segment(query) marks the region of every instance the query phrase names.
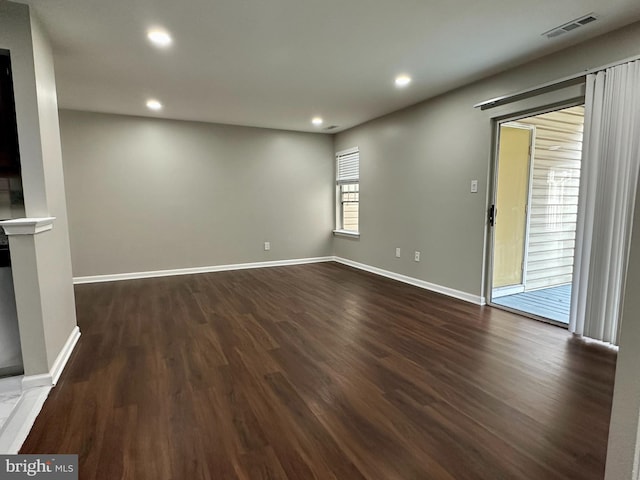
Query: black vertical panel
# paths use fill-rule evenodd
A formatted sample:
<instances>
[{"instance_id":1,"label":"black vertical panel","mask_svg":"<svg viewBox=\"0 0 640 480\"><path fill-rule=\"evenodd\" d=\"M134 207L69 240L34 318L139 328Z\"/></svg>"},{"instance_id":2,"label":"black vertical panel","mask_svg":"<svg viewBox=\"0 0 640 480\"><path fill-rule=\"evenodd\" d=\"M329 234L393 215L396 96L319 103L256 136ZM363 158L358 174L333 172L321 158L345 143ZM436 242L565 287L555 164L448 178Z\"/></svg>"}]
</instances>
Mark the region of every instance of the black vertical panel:
<instances>
[{"instance_id":1,"label":"black vertical panel","mask_svg":"<svg viewBox=\"0 0 640 480\"><path fill-rule=\"evenodd\" d=\"M0 175L6 176L19 175L20 171L20 161L15 106L15 101L10 58L7 52L0 51Z\"/></svg>"}]
</instances>

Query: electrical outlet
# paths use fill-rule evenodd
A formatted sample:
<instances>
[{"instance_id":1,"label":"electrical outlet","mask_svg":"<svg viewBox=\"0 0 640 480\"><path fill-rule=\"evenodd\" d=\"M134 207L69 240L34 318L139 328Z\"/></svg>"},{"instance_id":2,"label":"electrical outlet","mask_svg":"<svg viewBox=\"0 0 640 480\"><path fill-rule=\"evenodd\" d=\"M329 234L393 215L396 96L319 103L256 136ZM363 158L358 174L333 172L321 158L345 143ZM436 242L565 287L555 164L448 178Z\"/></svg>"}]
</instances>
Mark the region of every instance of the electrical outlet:
<instances>
[{"instance_id":1,"label":"electrical outlet","mask_svg":"<svg viewBox=\"0 0 640 480\"><path fill-rule=\"evenodd\" d=\"M270 249L270 242L264 242L264 249L265 251L269 251Z\"/></svg>"},{"instance_id":2,"label":"electrical outlet","mask_svg":"<svg viewBox=\"0 0 640 480\"><path fill-rule=\"evenodd\" d=\"M395 251L395 256L396 258L400 258L401 256L401 250L400 248L396 248Z\"/></svg>"},{"instance_id":3,"label":"electrical outlet","mask_svg":"<svg viewBox=\"0 0 640 480\"><path fill-rule=\"evenodd\" d=\"M472 180L471 183L471 193L477 193L478 191L478 180Z\"/></svg>"},{"instance_id":4,"label":"electrical outlet","mask_svg":"<svg viewBox=\"0 0 640 480\"><path fill-rule=\"evenodd\" d=\"M420 253L419 251L415 251L414 256L414 260L415 262L419 262L420 260Z\"/></svg>"}]
</instances>

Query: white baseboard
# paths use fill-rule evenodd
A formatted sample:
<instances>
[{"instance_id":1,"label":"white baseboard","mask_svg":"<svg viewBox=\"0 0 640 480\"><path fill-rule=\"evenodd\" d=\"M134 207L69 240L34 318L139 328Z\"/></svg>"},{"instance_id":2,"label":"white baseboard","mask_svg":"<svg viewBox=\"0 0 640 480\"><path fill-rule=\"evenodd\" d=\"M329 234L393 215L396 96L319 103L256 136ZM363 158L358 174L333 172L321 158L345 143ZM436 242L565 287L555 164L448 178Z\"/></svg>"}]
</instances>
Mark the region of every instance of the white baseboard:
<instances>
[{"instance_id":1,"label":"white baseboard","mask_svg":"<svg viewBox=\"0 0 640 480\"><path fill-rule=\"evenodd\" d=\"M329 256L324 257L318 257L295 259L247 263L222 265L199 267L184 268L168 270L150 271L90 276L74 277L73 284L80 284L106 282L137 279L152 278L170 276L196 274L235 270L272 267L307 264L333 261L335 257Z\"/></svg>"},{"instance_id":2,"label":"white baseboard","mask_svg":"<svg viewBox=\"0 0 640 480\"><path fill-rule=\"evenodd\" d=\"M57 357L51 369L52 385L56 385L81 335L79 327L75 326L68 338L63 348Z\"/></svg>"},{"instance_id":3,"label":"white baseboard","mask_svg":"<svg viewBox=\"0 0 640 480\"><path fill-rule=\"evenodd\" d=\"M0 436L0 454L17 454L27 437L51 390L52 386L46 386L29 389L23 392L10 417L3 426Z\"/></svg>"},{"instance_id":4,"label":"white baseboard","mask_svg":"<svg viewBox=\"0 0 640 480\"><path fill-rule=\"evenodd\" d=\"M339 263L392 279L428 290L442 294L478 305L486 305L486 298L443 286L435 284L422 280L386 270L339 257L334 257L334 260Z\"/></svg>"},{"instance_id":5,"label":"white baseboard","mask_svg":"<svg viewBox=\"0 0 640 480\"><path fill-rule=\"evenodd\" d=\"M418 279L339 257L332 256L318 257L273 261L222 265L141 272L74 277L73 284L81 284L107 282L173 276L257 268L261 268L296 265L334 261L379 275L462 300L479 305L486 305L485 298Z\"/></svg>"},{"instance_id":6,"label":"white baseboard","mask_svg":"<svg viewBox=\"0 0 640 480\"><path fill-rule=\"evenodd\" d=\"M65 344L56 359L49 373L36 375L27 375L22 378L22 389L25 390L33 388L48 386L54 386L58 381L79 339L81 334L78 326L76 326L70 334Z\"/></svg>"}]
</instances>

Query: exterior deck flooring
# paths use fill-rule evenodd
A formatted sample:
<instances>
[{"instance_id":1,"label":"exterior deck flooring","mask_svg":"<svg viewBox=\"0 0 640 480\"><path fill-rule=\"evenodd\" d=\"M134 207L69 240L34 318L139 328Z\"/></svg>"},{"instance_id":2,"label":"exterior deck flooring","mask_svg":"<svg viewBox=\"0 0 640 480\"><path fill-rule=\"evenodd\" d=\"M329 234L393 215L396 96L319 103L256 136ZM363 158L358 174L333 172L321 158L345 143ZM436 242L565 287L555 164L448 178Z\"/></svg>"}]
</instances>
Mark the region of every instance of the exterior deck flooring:
<instances>
[{"instance_id":1,"label":"exterior deck flooring","mask_svg":"<svg viewBox=\"0 0 640 480\"><path fill-rule=\"evenodd\" d=\"M571 298L571 284L564 285L520 293L497 298L493 299L493 303L527 313L546 318L566 324L569 324L569 318Z\"/></svg>"}]
</instances>

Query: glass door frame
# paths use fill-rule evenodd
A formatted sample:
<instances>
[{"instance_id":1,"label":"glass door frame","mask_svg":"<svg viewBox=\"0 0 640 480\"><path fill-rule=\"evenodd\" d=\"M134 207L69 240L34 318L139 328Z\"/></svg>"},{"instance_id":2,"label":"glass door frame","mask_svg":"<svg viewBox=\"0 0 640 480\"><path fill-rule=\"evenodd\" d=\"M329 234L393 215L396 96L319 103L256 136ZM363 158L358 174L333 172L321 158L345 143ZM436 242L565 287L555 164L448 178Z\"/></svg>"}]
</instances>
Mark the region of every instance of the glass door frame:
<instances>
[{"instance_id":1,"label":"glass door frame","mask_svg":"<svg viewBox=\"0 0 640 480\"><path fill-rule=\"evenodd\" d=\"M486 303L489 306L563 328L568 330L568 324L520 310L494 303L492 294L493 290L493 268L495 241L495 228L491 223L490 218L495 215L495 208L497 200L498 172L500 126L504 124L515 123L523 119L585 104L584 97L551 104L544 107L526 110L508 115L491 118L492 136L491 157L489 173L489 182L486 226L487 230L486 237L486 265L484 282ZM531 154L530 177L532 173L533 153ZM529 213L527 213L527 232L528 234ZM528 195L532 194L529 187Z\"/></svg>"}]
</instances>

